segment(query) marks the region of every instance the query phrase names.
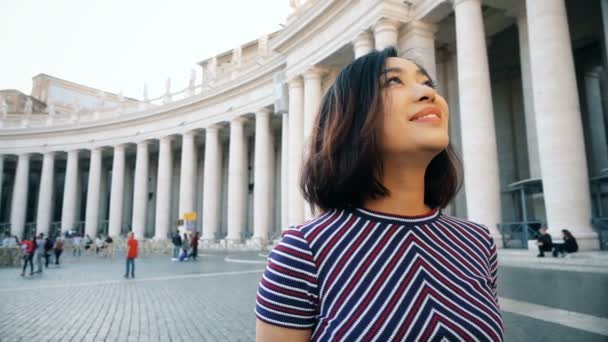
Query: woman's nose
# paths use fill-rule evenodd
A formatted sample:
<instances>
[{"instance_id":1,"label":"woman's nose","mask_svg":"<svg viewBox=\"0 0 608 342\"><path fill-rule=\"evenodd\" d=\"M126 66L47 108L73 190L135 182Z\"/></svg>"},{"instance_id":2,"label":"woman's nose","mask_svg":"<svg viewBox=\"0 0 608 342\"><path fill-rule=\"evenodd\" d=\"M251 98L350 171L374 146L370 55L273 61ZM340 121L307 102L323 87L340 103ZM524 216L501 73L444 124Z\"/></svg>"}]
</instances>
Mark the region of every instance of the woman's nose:
<instances>
[{"instance_id":1,"label":"woman's nose","mask_svg":"<svg viewBox=\"0 0 608 342\"><path fill-rule=\"evenodd\" d=\"M433 102L435 101L436 93L435 89L432 88L428 86L420 84L421 85L417 85L417 95L416 97L418 102Z\"/></svg>"}]
</instances>

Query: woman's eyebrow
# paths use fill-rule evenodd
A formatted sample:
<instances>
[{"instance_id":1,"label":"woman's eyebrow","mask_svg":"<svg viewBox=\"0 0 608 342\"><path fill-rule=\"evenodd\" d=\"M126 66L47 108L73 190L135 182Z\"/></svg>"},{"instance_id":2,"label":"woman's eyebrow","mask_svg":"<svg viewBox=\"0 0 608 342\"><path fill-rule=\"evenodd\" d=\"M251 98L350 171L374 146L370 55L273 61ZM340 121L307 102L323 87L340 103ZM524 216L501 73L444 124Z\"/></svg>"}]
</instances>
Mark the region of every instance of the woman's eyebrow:
<instances>
[{"instance_id":1,"label":"woman's eyebrow","mask_svg":"<svg viewBox=\"0 0 608 342\"><path fill-rule=\"evenodd\" d=\"M381 74L385 74L393 72L397 73L401 73L404 71L401 68L397 67L390 67L392 68L388 68L382 71Z\"/></svg>"}]
</instances>

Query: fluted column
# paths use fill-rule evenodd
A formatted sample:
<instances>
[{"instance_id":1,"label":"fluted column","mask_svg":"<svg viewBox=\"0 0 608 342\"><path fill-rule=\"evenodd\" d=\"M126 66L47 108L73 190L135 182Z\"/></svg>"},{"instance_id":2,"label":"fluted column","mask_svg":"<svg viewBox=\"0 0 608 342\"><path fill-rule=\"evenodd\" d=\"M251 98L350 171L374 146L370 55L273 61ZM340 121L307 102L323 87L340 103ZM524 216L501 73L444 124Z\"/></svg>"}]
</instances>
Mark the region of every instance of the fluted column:
<instances>
[{"instance_id":1,"label":"fluted column","mask_svg":"<svg viewBox=\"0 0 608 342\"><path fill-rule=\"evenodd\" d=\"M64 189L61 222L61 231L64 232L70 230L75 229L76 207L77 203L78 179L78 167L79 161L78 150L72 150L67 152L67 161L65 178L64 183Z\"/></svg>"},{"instance_id":2,"label":"fluted column","mask_svg":"<svg viewBox=\"0 0 608 342\"><path fill-rule=\"evenodd\" d=\"M221 148L219 137L219 126L210 126L205 129L204 181L203 196L202 239L214 241L216 237L216 233L219 231L220 217L221 191L221 171L222 167Z\"/></svg>"},{"instance_id":3,"label":"fluted column","mask_svg":"<svg viewBox=\"0 0 608 342\"><path fill-rule=\"evenodd\" d=\"M181 219L185 213L195 211L195 200L196 176L196 161L195 132L188 132L183 134L182 147L180 177L179 215Z\"/></svg>"},{"instance_id":4,"label":"fluted column","mask_svg":"<svg viewBox=\"0 0 608 342\"><path fill-rule=\"evenodd\" d=\"M399 49L400 55L413 60L424 68L431 77L431 78L435 80L437 76L437 71L435 51L435 34L438 29L437 25L420 21L414 21L409 23L402 29L399 41Z\"/></svg>"},{"instance_id":5,"label":"fluted column","mask_svg":"<svg viewBox=\"0 0 608 342\"><path fill-rule=\"evenodd\" d=\"M229 158L228 181L228 233L227 240L234 242L241 242L241 233L245 227L246 210L247 182L247 152L246 139L244 129L244 118L236 118L231 121L230 126Z\"/></svg>"},{"instance_id":6,"label":"fluted column","mask_svg":"<svg viewBox=\"0 0 608 342\"><path fill-rule=\"evenodd\" d=\"M110 202L109 223L109 236L116 237L120 235L122 230L123 206L124 196L123 194L125 189L124 185L125 177L125 146L121 144L114 147L112 170Z\"/></svg>"},{"instance_id":7,"label":"fluted column","mask_svg":"<svg viewBox=\"0 0 608 342\"><path fill-rule=\"evenodd\" d=\"M101 170L101 149L95 148L91 150L89 174L88 182L86 207L85 218L85 233L92 237L97 236L100 192Z\"/></svg>"},{"instance_id":8,"label":"fluted column","mask_svg":"<svg viewBox=\"0 0 608 342\"><path fill-rule=\"evenodd\" d=\"M160 139L159 153L158 172L156 201L155 234L155 239L167 239L169 234L170 220L171 181L172 179L173 161L172 148L172 137L168 136Z\"/></svg>"},{"instance_id":9,"label":"fluted column","mask_svg":"<svg viewBox=\"0 0 608 342\"><path fill-rule=\"evenodd\" d=\"M303 125L304 121L303 114L303 102L304 98L302 77L297 76L289 82L289 173L288 177L289 213L289 225L293 225L302 223L304 218L304 200L299 187L299 179L303 153Z\"/></svg>"},{"instance_id":10,"label":"fluted column","mask_svg":"<svg viewBox=\"0 0 608 342\"><path fill-rule=\"evenodd\" d=\"M281 229L283 230L288 228L289 224L289 186L290 184L289 179L290 175L289 152L289 117L288 113L282 114L281 149Z\"/></svg>"},{"instance_id":11,"label":"fluted column","mask_svg":"<svg viewBox=\"0 0 608 342\"><path fill-rule=\"evenodd\" d=\"M527 145L529 166L530 178L541 178L539 158L536 123L531 76L528 31L527 20L525 9L518 12L517 21L519 40L520 60L522 83L522 88L525 116Z\"/></svg>"},{"instance_id":12,"label":"fluted column","mask_svg":"<svg viewBox=\"0 0 608 342\"><path fill-rule=\"evenodd\" d=\"M2 206L2 190L4 169L4 155L0 155L0 209Z\"/></svg>"},{"instance_id":13,"label":"fluted column","mask_svg":"<svg viewBox=\"0 0 608 342\"><path fill-rule=\"evenodd\" d=\"M16 169L14 185L12 197L10 222L11 224L11 234L17 236L21 239L23 236L25 226L27 203L30 162L30 155L26 153L18 155L17 169Z\"/></svg>"},{"instance_id":14,"label":"fluted column","mask_svg":"<svg viewBox=\"0 0 608 342\"><path fill-rule=\"evenodd\" d=\"M303 76L304 80L304 148L303 146L304 156L308 152L315 118L319 109L322 96L322 77L327 71L323 69L314 67L305 72ZM310 207L308 203L304 202L304 206L303 210L304 214L304 220L310 219L313 215Z\"/></svg>"},{"instance_id":15,"label":"fluted column","mask_svg":"<svg viewBox=\"0 0 608 342\"><path fill-rule=\"evenodd\" d=\"M273 138L270 125L270 112L266 110L261 110L256 113L255 132L255 147L254 184L254 194L253 198L254 214L254 234L253 238L263 244L268 241L270 228L272 223L272 214L274 187L273 175L274 173L274 155Z\"/></svg>"},{"instance_id":16,"label":"fluted column","mask_svg":"<svg viewBox=\"0 0 608 342\"><path fill-rule=\"evenodd\" d=\"M480 0L456 0L455 4L458 71L458 77L460 101L462 144L464 167L464 180L465 184L468 215L469 219L485 225L489 228L497 243L501 242L496 226L501 220L501 209L496 137L488 61Z\"/></svg>"},{"instance_id":17,"label":"fluted column","mask_svg":"<svg viewBox=\"0 0 608 342\"><path fill-rule=\"evenodd\" d=\"M386 18L380 18L376 23L373 28L374 32L375 46L376 50L380 51L389 46L396 46L398 36L399 22L395 20Z\"/></svg>"},{"instance_id":18,"label":"fluted column","mask_svg":"<svg viewBox=\"0 0 608 342\"><path fill-rule=\"evenodd\" d=\"M597 235L590 226L591 210L591 203L587 165L575 70L565 4L564 0L527 0L526 4L528 23L530 56L541 171L548 226L550 231L556 236L561 229L569 229L577 239L581 250L595 249L599 248Z\"/></svg>"},{"instance_id":19,"label":"fluted column","mask_svg":"<svg viewBox=\"0 0 608 342\"><path fill-rule=\"evenodd\" d=\"M148 196L148 172L149 164L148 141L142 141L137 144L137 150L135 170L134 190L133 199L133 206L132 229L137 239L143 239L145 230L146 218L146 212Z\"/></svg>"},{"instance_id":20,"label":"fluted column","mask_svg":"<svg viewBox=\"0 0 608 342\"><path fill-rule=\"evenodd\" d=\"M39 197L38 198L37 216L36 232L39 233L49 234L49 230L51 219L52 201L54 178L54 152L46 152L43 156L42 172L41 176Z\"/></svg>"},{"instance_id":21,"label":"fluted column","mask_svg":"<svg viewBox=\"0 0 608 342\"><path fill-rule=\"evenodd\" d=\"M374 46L373 33L365 31L356 36L353 42L353 48L355 56L355 59L360 57L374 50Z\"/></svg>"}]
</instances>

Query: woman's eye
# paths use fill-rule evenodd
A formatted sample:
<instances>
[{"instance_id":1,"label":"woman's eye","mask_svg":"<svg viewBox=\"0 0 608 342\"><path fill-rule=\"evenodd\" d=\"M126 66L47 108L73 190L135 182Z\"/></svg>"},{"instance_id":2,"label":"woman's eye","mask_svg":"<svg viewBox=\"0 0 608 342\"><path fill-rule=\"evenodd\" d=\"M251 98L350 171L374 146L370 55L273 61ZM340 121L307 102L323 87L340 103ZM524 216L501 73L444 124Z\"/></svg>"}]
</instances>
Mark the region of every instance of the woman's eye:
<instances>
[{"instance_id":1,"label":"woman's eye","mask_svg":"<svg viewBox=\"0 0 608 342\"><path fill-rule=\"evenodd\" d=\"M402 84L401 80L397 77L392 77L387 80L387 84L389 85L396 84Z\"/></svg>"},{"instance_id":2,"label":"woman's eye","mask_svg":"<svg viewBox=\"0 0 608 342\"><path fill-rule=\"evenodd\" d=\"M429 87L434 89L436 87L435 83L431 80L430 79L423 83L423 84Z\"/></svg>"}]
</instances>

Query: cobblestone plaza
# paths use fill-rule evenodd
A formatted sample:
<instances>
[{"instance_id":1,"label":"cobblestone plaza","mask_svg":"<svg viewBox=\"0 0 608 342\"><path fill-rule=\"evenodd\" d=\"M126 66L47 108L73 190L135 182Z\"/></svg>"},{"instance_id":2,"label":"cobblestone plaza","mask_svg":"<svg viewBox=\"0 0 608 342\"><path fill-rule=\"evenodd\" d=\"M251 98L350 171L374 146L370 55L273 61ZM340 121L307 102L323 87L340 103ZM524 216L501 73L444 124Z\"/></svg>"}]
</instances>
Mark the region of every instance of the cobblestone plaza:
<instances>
[{"instance_id":1,"label":"cobblestone plaza","mask_svg":"<svg viewBox=\"0 0 608 342\"><path fill-rule=\"evenodd\" d=\"M121 256L113 260L87 256L75 258L68 254L62 267L45 269L42 275L20 278L17 268L0 269L0 341L252 341L255 337L255 295L265 262L265 256L254 252L234 254L203 254L198 262L173 263L167 256L145 256L136 263L136 279L123 279L124 262ZM499 272L499 293L507 341L608 341L608 270L605 256L600 254L594 258L582 255L581 259L545 260L532 264L529 255L501 251L501 266ZM521 267L522 263L528 263L529 267Z\"/></svg>"}]
</instances>

